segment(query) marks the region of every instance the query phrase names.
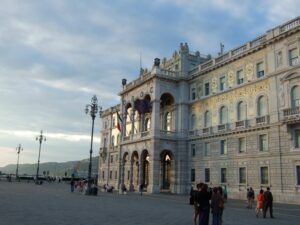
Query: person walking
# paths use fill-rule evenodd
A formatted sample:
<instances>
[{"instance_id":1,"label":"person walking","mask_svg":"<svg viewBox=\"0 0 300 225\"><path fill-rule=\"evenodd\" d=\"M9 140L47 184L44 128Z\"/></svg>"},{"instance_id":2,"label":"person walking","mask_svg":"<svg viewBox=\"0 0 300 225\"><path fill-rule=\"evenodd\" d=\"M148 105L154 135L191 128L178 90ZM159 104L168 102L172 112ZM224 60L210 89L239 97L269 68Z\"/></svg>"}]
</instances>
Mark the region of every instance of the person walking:
<instances>
[{"instance_id":1,"label":"person walking","mask_svg":"<svg viewBox=\"0 0 300 225\"><path fill-rule=\"evenodd\" d=\"M248 206L246 206L250 209L252 209L254 200L254 195L255 197L254 190L251 188L253 187L250 187L248 193L247 194Z\"/></svg>"},{"instance_id":2,"label":"person walking","mask_svg":"<svg viewBox=\"0 0 300 225\"><path fill-rule=\"evenodd\" d=\"M209 192L208 191L208 185L206 184L204 184L200 191L198 195L200 208L199 217L199 225L208 225L209 223L210 203L209 202L211 198L211 196Z\"/></svg>"},{"instance_id":3,"label":"person walking","mask_svg":"<svg viewBox=\"0 0 300 225\"><path fill-rule=\"evenodd\" d=\"M264 200L265 198L263 209L263 217L266 218L266 214L268 210L269 207L270 209L270 218L274 218L273 213L273 196L271 192L269 187L267 187L267 189L264 193Z\"/></svg>"},{"instance_id":4,"label":"person walking","mask_svg":"<svg viewBox=\"0 0 300 225\"><path fill-rule=\"evenodd\" d=\"M264 197L264 191L261 189L257 197L257 201L256 212L256 217L258 218L260 213L263 213Z\"/></svg>"},{"instance_id":5,"label":"person walking","mask_svg":"<svg viewBox=\"0 0 300 225\"><path fill-rule=\"evenodd\" d=\"M216 187L212 189L214 190L213 191L211 199L211 205L213 218L212 225L222 225L222 214L224 207L224 200L221 193L220 192L220 188Z\"/></svg>"},{"instance_id":6,"label":"person walking","mask_svg":"<svg viewBox=\"0 0 300 225\"><path fill-rule=\"evenodd\" d=\"M75 181L74 180L72 176L70 184L71 186L71 192L74 192Z\"/></svg>"},{"instance_id":7,"label":"person walking","mask_svg":"<svg viewBox=\"0 0 300 225\"><path fill-rule=\"evenodd\" d=\"M200 216L200 202L199 193L201 190L203 186L203 183L199 183L196 185L197 189L198 190L193 190L193 198L194 212L193 219L194 225L197 225L197 220Z\"/></svg>"}]
</instances>

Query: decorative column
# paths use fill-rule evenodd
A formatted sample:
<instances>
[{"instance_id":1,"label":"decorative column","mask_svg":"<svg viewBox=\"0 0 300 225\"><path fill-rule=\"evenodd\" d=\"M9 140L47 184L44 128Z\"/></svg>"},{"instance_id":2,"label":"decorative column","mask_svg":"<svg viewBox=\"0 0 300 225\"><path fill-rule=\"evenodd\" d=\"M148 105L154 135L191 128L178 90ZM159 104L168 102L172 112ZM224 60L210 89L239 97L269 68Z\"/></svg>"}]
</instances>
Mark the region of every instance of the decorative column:
<instances>
[{"instance_id":1,"label":"decorative column","mask_svg":"<svg viewBox=\"0 0 300 225\"><path fill-rule=\"evenodd\" d=\"M133 107L132 109L130 117L131 115L131 139L133 139L135 126L134 127L134 123L135 119L134 121L135 115L135 111Z\"/></svg>"},{"instance_id":2,"label":"decorative column","mask_svg":"<svg viewBox=\"0 0 300 225\"><path fill-rule=\"evenodd\" d=\"M130 177L129 184L130 182L129 186L129 190L131 191L134 191L133 178L133 168L134 160L133 159L129 162L131 162L130 167Z\"/></svg>"}]
</instances>

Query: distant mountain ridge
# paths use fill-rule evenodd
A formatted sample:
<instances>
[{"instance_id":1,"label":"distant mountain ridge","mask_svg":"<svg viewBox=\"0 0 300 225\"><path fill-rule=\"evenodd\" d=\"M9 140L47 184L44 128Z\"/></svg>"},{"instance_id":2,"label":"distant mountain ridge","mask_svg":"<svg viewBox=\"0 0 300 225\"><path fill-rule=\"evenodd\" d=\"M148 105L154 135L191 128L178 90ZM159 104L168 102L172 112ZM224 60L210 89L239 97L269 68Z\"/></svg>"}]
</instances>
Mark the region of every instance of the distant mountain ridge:
<instances>
[{"instance_id":1,"label":"distant mountain ridge","mask_svg":"<svg viewBox=\"0 0 300 225\"><path fill-rule=\"evenodd\" d=\"M42 176L45 170L45 175L49 174L49 176L65 176L66 172L68 177L69 176L73 173L77 176L78 176L82 177L87 176L89 163L89 159L83 159L83 160L63 162L59 163L57 162L50 162L40 163L39 171L39 175ZM36 173L37 168L37 164L19 164L19 175L35 175ZM16 164L10 164L4 167L0 167L0 171L3 173L10 174L15 174L16 172ZM97 156L92 158L92 174L95 175L99 172L98 171L99 157Z\"/></svg>"}]
</instances>

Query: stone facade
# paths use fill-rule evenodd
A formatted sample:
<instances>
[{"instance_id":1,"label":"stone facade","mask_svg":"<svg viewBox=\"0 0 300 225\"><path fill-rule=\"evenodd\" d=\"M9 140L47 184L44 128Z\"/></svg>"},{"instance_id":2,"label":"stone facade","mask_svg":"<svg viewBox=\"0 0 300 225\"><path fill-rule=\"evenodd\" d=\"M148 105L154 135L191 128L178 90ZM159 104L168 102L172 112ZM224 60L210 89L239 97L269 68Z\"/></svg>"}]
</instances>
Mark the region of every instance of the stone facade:
<instances>
[{"instance_id":1,"label":"stone facade","mask_svg":"<svg viewBox=\"0 0 300 225\"><path fill-rule=\"evenodd\" d=\"M245 198L246 189L251 186L256 192L270 185L276 201L300 203L300 65L299 60L300 38L300 16L286 23L268 31L263 35L241 46L212 59L197 52L191 53L187 44L181 44L178 51L175 51L170 59L156 60L151 70L141 70L141 75L135 80L125 85L120 93L121 104L105 110L102 115L102 123L99 171L99 185L107 183L118 189L123 183L130 191L139 191L139 185L143 184L144 191L151 193L159 192L188 193L191 186L201 181L211 186L226 186L230 198ZM118 121L122 129L117 128ZM118 118L119 113L122 123Z\"/></svg>"}]
</instances>

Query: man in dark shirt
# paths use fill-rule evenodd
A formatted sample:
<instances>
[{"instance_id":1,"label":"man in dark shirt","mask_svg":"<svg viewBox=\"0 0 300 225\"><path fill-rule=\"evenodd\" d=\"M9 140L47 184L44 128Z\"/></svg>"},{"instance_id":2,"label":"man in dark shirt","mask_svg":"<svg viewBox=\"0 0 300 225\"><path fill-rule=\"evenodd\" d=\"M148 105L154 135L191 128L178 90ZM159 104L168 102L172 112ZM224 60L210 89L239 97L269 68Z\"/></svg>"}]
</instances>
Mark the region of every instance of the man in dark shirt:
<instances>
[{"instance_id":1,"label":"man in dark shirt","mask_svg":"<svg viewBox=\"0 0 300 225\"><path fill-rule=\"evenodd\" d=\"M268 210L269 207L270 209L270 217L273 218L274 218L273 213L273 197L269 187L267 187L267 191L264 192L264 198L265 200L263 210L263 217L266 218L266 214Z\"/></svg>"}]
</instances>

